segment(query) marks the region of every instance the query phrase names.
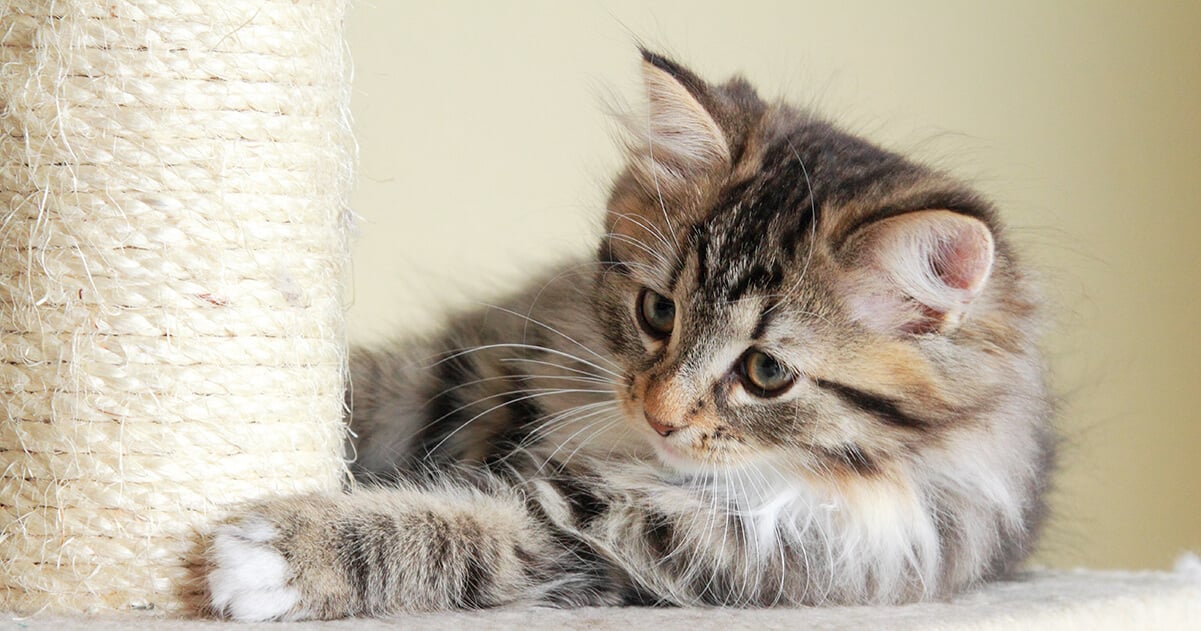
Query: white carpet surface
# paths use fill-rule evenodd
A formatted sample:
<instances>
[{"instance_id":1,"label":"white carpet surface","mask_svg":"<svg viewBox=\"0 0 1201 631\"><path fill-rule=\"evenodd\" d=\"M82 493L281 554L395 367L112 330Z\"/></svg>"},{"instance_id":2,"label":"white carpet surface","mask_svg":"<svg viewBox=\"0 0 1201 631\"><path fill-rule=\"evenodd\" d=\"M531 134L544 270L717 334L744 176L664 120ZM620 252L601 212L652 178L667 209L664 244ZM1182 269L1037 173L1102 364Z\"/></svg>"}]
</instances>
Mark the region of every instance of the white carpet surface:
<instances>
[{"instance_id":1,"label":"white carpet surface","mask_svg":"<svg viewBox=\"0 0 1201 631\"><path fill-rule=\"evenodd\" d=\"M244 631L431 629L435 630L498 629L521 631L587 629L618 629L629 631L680 629L719 629L723 631L882 629L896 630L983 631L1019 629L1100 631L1117 630L1201 630L1201 561L1190 555L1183 558L1172 572L1030 571L1018 581L993 584L950 601L894 607L852 607L750 610L657 608L593 608L569 610L534 608L502 608L485 611L411 615L376 620L356 619L325 622L244 624L206 620L187 620L134 613L120 617L74 617L45 614L27 617L0 614L0 630L61 631L140 631L144 629L179 629L185 631L231 630Z\"/></svg>"}]
</instances>

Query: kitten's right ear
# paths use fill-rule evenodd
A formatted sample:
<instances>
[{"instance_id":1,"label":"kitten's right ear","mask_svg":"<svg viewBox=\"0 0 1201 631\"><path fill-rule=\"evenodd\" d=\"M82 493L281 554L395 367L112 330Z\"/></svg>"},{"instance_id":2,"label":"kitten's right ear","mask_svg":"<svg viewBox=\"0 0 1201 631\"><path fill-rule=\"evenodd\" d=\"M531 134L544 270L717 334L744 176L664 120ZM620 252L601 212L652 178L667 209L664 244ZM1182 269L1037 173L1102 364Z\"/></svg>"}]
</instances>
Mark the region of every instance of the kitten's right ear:
<instances>
[{"instance_id":1,"label":"kitten's right ear","mask_svg":"<svg viewBox=\"0 0 1201 631\"><path fill-rule=\"evenodd\" d=\"M852 318L873 329L891 332L910 333L944 332L957 326L971 304L982 292L990 276L995 255L995 247L991 231L986 224L975 218L948 210L925 210L911 212L873 222L851 238L851 264L845 283Z\"/></svg>"},{"instance_id":2,"label":"kitten's right ear","mask_svg":"<svg viewBox=\"0 0 1201 631\"><path fill-rule=\"evenodd\" d=\"M641 48L643 81L647 97L648 110L646 119L630 121L636 140L632 158L658 183L678 181L731 164L731 152L723 130L705 106L710 88L704 81L678 64L660 55Z\"/></svg>"}]
</instances>

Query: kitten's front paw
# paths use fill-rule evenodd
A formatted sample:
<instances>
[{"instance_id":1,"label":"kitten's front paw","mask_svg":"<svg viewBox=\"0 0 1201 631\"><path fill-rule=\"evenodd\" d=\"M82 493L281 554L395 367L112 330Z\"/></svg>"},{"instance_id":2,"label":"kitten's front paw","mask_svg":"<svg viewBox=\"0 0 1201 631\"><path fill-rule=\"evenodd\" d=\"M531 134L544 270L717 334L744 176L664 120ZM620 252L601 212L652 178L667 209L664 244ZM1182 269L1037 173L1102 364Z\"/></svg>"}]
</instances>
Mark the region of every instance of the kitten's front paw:
<instances>
[{"instance_id":1,"label":"kitten's front paw","mask_svg":"<svg viewBox=\"0 0 1201 631\"><path fill-rule=\"evenodd\" d=\"M357 612L354 587L339 559L337 525L355 513L350 495L312 495L275 498L248 507L216 529L208 546L207 581L211 608L217 613L242 621L321 619L345 617Z\"/></svg>"},{"instance_id":2,"label":"kitten's front paw","mask_svg":"<svg viewBox=\"0 0 1201 631\"><path fill-rule=\"evenodd\" d=\"M276 546L280 538L280 531L263 515L253 513L220 526L215 532L209 550L209 557L212 568L206 577L212 606L219 613L240 621L294 620L308 617L308 613L301 605L301 593L291 582L293 571L284 555Z\"/></svg>"}]
</instances>

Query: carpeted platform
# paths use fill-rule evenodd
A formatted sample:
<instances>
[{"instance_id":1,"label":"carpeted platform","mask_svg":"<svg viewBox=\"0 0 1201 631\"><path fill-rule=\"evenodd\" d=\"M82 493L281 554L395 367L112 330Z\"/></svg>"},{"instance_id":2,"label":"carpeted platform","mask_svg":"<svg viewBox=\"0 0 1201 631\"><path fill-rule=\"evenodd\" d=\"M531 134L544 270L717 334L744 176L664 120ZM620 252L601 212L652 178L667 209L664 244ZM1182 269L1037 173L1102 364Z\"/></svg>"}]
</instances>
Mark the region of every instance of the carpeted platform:
<instances>
[{"instance_id":1,"label":"carpeted platform","mask_svg":"<svg viewBox=\"0 0 1201 631\"><path fill-rule=\"evenodd\" d=\"M718 629L725 631L880 629L900 630L985 631L1016 629L1045 631L1168 630L1201 630L1201 559L1187 554L1172 572L1036 571L1018 581L994 584L948 602L892 607L856 607L758 610L645 608L625 608L561 610L534 608L503 608L484 611L410 615L378 620L353 619L327 622L242 624L207 620L182 620L143 614L96 618L41 615L25 618L8 615L0 619L0 630L61 631L136 631L159 628L192 631L222 629L286 631L304 629L388 630L405 629L459 630L464 629L509 629L519 631L586 629L620 629L628 631L675 629Z\"/></svg>"}]
</instances>

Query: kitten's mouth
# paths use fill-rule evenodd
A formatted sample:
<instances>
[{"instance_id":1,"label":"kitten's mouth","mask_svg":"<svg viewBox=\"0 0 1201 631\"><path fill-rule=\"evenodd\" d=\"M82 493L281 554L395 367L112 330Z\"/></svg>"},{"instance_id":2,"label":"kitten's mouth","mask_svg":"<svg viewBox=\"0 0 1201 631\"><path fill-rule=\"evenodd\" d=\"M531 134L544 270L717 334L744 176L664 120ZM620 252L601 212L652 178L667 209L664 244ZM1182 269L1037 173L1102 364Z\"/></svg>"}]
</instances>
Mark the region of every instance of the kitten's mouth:
<instances>
[{"instance_id":1,"label":"kitten's mouth","mask_svg":"<svg viewBox=\"0 0 1201 631\"><path fill-rule=\"evenodd\" d=\"M683 471L689 471L697 469L701 466L701 462L695 455L693 445L689 444L682 444L682 441L672 436L665 437L657 435L651 435L650 440L659 459L667 466Z\"/></svg>"},{"instance_id":2,"label":"kitten's mouth","mask_svg":"<svg viewBox=\"0 0 1201 631\"><path fill-rule=\"evenodd\" d=\"M669 457L673 459L683 459L689 457L688 451L673 443L670 437L655 436L651 439L653 444L657 451L661 452Z\"/></svg>"},{"instance_id":3,"label":"kitten's mouth","mask_svg":"<svg viewBox=\"0 0 1201 631\"><path fill-rule=\"evenodd\" d=\"M694 467L699 463L695 453L695 442L692 438L692 430L688 427L677 427L661 425L646 417L644 413L640 412L631 416L630 420L640 426L640 433L651 446L658 457L663 463L674 468L689 468Z\"/></svg>"},{"instance_id":4,"label":"kitten's mouth","mask_svg":"<svg viewBox=\"0 0 1201 631\"><path fill-rule=\"evenodd\" d=\"M664 436L652 431L648 433L647 439L652 446L658 459L665 465L682 473L699 473L712 470L715 464L719 466L729 464L729 455L725 449L715 449L710 440L706 440L699 429L685 427Z\"/></svg>"},{"instance_id":5,"label":"kitten's mouth","mask_svg":"<svg viewBox=\"0 0 1201 631\"><path fill-rule=\"evenodd\" d=\"M715 449L713 436L708 436L709 432L693 424L668 424L657 422L648 416L640 406L628 400L624 400L627 421L637 427L637 433L649 444L659 461L666 466L682 473L695 473L712 469L714 464L720 464L726 459L725 449Z\"/></svg>"}]
</instances>

